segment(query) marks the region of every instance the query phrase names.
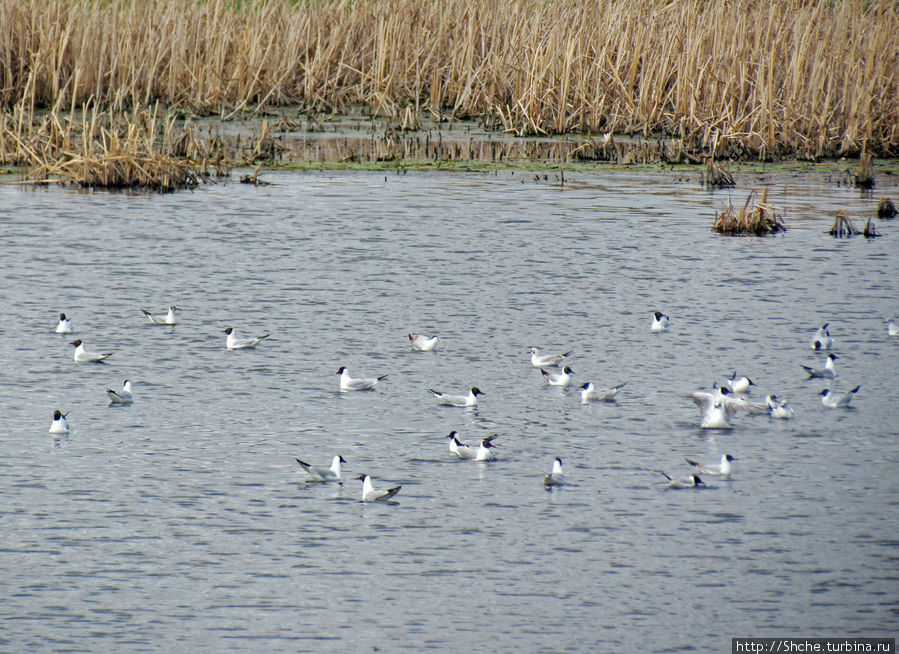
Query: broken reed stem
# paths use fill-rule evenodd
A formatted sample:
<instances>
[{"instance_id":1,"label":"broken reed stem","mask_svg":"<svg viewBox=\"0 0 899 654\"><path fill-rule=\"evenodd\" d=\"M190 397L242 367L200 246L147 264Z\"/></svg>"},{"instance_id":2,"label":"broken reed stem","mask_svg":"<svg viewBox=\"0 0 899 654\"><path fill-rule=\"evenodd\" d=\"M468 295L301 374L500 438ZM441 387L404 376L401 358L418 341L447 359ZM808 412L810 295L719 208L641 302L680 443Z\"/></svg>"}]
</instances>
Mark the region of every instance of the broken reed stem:
<instances>
[{"instance_id":1,"label":"broken reed stem","mask_svg":"<svg viewBox=\"0 0 899 654\"><path fill-rule=\"evenodd\" d=\"M830 235L838 238L849 237L859 234L859 230L855 227L850 218L848 213L844 210L839 210L835 216L833 224L829 232Z\"/></svg>"},{"instance_id":2,"label":"broken reed stem","mask_svg":"<svg viewBox=\"0 0 899 654\"><path fill-rule=\"evenodd\" d=\"M786 230L785 223L781 214L775 207L767 203L767 187L762 192L761 200L757 204L750 206L756 190L750 192L742 208L737 211L730 202L727 209L720 214L716 211L713 231L726 235L753 235L757 236L777 233Z\"/></svg>"},{"instance_id":3,"label":"broken reed stem","mask_svg":"<svg viewBox=\"0 0 899 654\"><path fill-rule=\"evenodd\" d=\"M172 0L0 0L0 106L9 108L21 103L30 117L37 108L76 108L90 101L100 108L120 112L160 103L198 113L223 116L259 112L271 105L297 104L312 111L341 113L358 104L410 128L418 111L452 118L477 118L515 134L576 133L664 134L681 139L687 151L767 157L790 154L811 158L855 154L865 147L877 156L899 152L899 55L894 47L899 21L894 2L837 2L794 0L761 0L746 3L562 0L511 0L506 4L475 0L318 0L309 3L292 0L205 0L196 4Z\"/></svg>"}]
</instances>

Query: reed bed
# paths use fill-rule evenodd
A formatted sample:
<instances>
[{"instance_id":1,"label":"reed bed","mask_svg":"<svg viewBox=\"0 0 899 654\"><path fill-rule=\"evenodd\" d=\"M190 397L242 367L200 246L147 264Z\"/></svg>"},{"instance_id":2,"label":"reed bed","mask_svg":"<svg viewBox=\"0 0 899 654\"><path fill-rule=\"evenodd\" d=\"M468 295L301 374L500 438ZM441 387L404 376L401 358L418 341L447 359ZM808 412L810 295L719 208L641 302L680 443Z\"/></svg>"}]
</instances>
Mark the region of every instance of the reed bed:
<instances>
[{"instance_id":1,"label":"reed bed","mask_svg":"<svg viewBox=\"0 0 899 654\"><path fill-rule=\"evenodd\" d=\"M645 0L511 0L502 4L480 0L308 0L206 0L196 3L166 0L96 2L92 0L0 0L0 105L8 112L17 106L32 114L39 108L77 108L88 102L113 114L159 103L188 112L229 116L295 103L315 112L341 112L358 105L411 129L425 113L445 119L472 118L514 134L613 133L676 136L688 152L718 151L722 157L853 156L865 149L879 157L899 153L899 56L899 8L890 1L756 0L747 3Z\"/></svg>"},{"instance_id":2,"label":"reed bed","mask_svg":"<svg viewBox=\"0 0 899 654\"><path fill-rule=\"evenodd\" d=\"M877 210L877 214L878 218L893 219L899 212L890 198L886 197L881 197L878 203Z\"/></svg>"},{"instance_id":3,"label":"reed bed","mask_svg":"<svg viewBox=\"0 0 899 654\"><path fill-rule=\"evenodd\" d=\"M756 190L750 192L743 207L737 211L732 204L720 214L716 211L715 220L712 230L727 235L752 235L757 236L778 233L787 229L783 217L775 207L767 203L767 189L764 188L759 203L750 206Z\"/></svg>"},{"instance_id":4,"label":"reed bed","mask_svg":"<svg viewBox=\"0 0 899 654\"><path fill-rule=\"evenodd\" d=\"M33 183L76 183L86 186L113 188L137 187L165 191L196 187L207 174L206 163L209 159L209 150L189 126L180 125L175 114L162 115L158 105L151 110L136 110L126 115L116 115L94 108L88 108L76 116L50 112L34 123L24 121L21 116L0 117L0 144L12 143L14 147L0 149L0 161L11 160L29 166L21 181Z\"/></svg>"}]
</instances>

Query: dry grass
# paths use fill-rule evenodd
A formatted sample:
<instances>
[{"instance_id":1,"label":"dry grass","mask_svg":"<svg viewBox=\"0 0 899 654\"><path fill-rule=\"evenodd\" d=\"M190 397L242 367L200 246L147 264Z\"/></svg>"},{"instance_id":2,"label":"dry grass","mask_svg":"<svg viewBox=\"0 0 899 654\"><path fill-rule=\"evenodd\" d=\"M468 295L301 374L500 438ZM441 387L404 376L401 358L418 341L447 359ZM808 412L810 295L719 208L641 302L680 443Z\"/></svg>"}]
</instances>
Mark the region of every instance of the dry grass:
<instances>
[{"instance_id":1,"label":"dry grass","mask_svg":"<svg viewBox=\"0 0 899 654\"><path fill-rule=\"evenodd\" d=\"M310 0L304 3L287 0L207 0L197 3L166 0L96 2L92 0L0 0L0 105L7 107L72 109L87 103L117 113L159 102L191 112L230 115L293 102L316 112L337 112L359 104L410 129L425 112L447 118L472 117L516 134L613 132L675 135L692 153L716 150L723 156L827 156L859 153L863 147L877 155L899 152L899 51L895 46L899 13L893 1L757 0L745 3L647 0L511 0L505 4L480 0Z\"/></svg>"},{"instance_id":2,"label":"dry grass","mask_svg":"<svg viewBox=\"0 0 899 654\"><path fill-rule=\"evenodd\" d=\"M113 116L102 110L88 108L78 116L50 112L34 123L4 116L0 121L0 143L13 145L12 149L0 151L0 159L26 163L29 169L23 176L23 181L34 183L69 183L110 188L138 187L166 191L195 187L205 174L209 152L189 126L177 126L177 117L171 114L162 116L158 107L148 110L136 110L125 116Z\"/></svg>"},{"instance_id":3,"label":"dry grass","mask_svg":"<svg viewBox=\"0 0 899 654\"><path fill-rule=\"evenodd\" d=\"M835 216L833 224L829 232L833 237L850 237L858 234L859 231L852 222L848 213L844 210L839 210Z\"/></svg>"},{"instance_id":4,"label":"dry grass","mask_svg":"<svg viewBox=\"0 0 899 654\"><path fill-rule=\"evenodd\" d=\"M786 231L785 223L781 214L775 207L767 203L767 189L763 189L761 199L756 205L750 207L755 191L751 191L743 207L737 211L731 203L728 208L719 215L717 210L712 230L727 235L753 235L758 236Z\"/></svg>"},{"instance_id":5,"label":"dry grass","mask_svg":"<svg viewBox=\"0 0 899 654\"><path fill-rule=\"evenodd\" d=\"M872 155L863 149L860 155L859 168L854 177L855 186L864 189L872 189L875 185L875 178L872 169Z\"/></svg>"}]
</instances>

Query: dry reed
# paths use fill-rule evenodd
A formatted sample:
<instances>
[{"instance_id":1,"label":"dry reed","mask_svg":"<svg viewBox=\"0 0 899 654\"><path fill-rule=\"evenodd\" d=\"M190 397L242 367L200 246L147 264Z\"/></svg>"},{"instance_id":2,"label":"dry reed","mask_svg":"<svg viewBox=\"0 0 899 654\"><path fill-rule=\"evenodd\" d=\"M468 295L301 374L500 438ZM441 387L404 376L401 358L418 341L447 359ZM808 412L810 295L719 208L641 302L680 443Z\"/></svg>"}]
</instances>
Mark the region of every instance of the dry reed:
<instances>
[{"instance_id":1,"label":"dry reed","mask_svg":"<svg viewBox=\"0 0 899 654\"><path fill-rule=\"evenodd\" d=\"M875 179L872 168L872 156L863 148L860 155L859 168L854 177L854 183L856 187L864 189L872 189L875 185Z\"/></svg>"},{"instance_id":2,"label":"dry reed","mask_svg":"<svg viewBox=\"0 0 899 654\"><path fill-rule=\"evenodd\" d=\"M835 216L833 224L829 232L830 235L840 238L845 237L850 237L858 234L859 232L852 222L848 213L844 210L839 210Z\"/></svg>"},{"instance_id":3,"label":"dry reed","mask_svg":"<svg viewBox=\"0 0 899 654\"><path fill-rule=\"evenodd\" d=\"M767 202L767 187L762 192L761 201L750 207L755 190L750 192L743 207L737 211L731 203L720 215L716 212L712 230L727 235L753 235L758 236L786 231L785 223L782 216L778 210Z\"/></svg>"},{"instance_id":4,"label":"dry reed","mask_svg":"<svg viewBox=\"0 0 899 654\"><path fill-rule=\"evenodd\" d=\"M716 148L724 156L824 156L856 154L865 146L876 155L899 153L899 51L894 46L899 27L899 11L892 0L829 2L825 0L758 0L746 3L564 0L511 0L506 4L477 0L314 0L181 1L0 0L0 107L71 109L88 102L115 113L160 103L192 112L228 116L293 103L316 112L341 112L359 104L407 129L428 113L441 119L476 118L514 134L581 133L665 134L680 138L684 150L702 154Z\"/></svg>"},{"instance_id":5,"label":"dry reed","mask_svg":"<svg viewBox=\"0 0 899 654\"><path fill-rule=\"evenodd\" d=\"M887 197L881 197L878 203L877 212L877 218L892 219L899 213L891 199Z\"/></svg>"}]
</instances>

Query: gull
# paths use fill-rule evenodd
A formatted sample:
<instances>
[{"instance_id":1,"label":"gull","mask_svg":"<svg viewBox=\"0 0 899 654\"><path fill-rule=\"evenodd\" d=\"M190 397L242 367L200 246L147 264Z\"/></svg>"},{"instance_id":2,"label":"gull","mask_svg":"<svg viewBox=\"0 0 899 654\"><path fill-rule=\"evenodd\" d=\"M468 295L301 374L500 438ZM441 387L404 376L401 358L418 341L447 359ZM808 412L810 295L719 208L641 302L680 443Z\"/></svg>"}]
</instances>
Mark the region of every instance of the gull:
<instances>
[{"instance_id":1,"label":"gull","mask_svg":"<svg viewBox=\"0 0 899 654\"><path fill-rule=\"evenodd\" d=\"M82 339L77 339L69 344L75 346L74 359L75 362L99 362L104 360L114 353L92 353L84 350Z\"/></svg>"},{"instance_id":2,"label":"gull","mask_svg":"<svg viewBox=\"0 0 899 654\"><path fill-rule=\"evenodd\" d=\"M896 324L892 318L887 321L888 336L899 336L899 325Z\"/></svg>"},{"instance_id":3,"label":"gull","mask_svg":"<svg viewBox=\"0 0 899 654\"><path fill-rule=\"evenodd\" d=\"M666 484L666 488L671 489L694 488L698 488L707 486L698 475L694 474L683 480L674 480L663 471L659 471L668 480L668 484Z\"/></svg>"},{"instance_id":4,"label":"gull","mask_svg":"<svg viewBox=\"0 0 899 654\"><path fill-rule=\"evenodd\" d=\"M133 397L131 387L131 383L129 380L125 380L121 391L117 391L107 388L106 393L111 405L122 405L131 404L133 401Z\"/></svg>"},{"instance_id":5,"label":"gull","mask_svg":"<svg viewBox=\"0 0 899 654\"><path fill-rule=\"evenodd\" d=\"M828 329L829 323L825 323L822 327L817 330L811 341L811 347L815 350L828 350L832 347L833 339L830 337Z\"/></svg>"},{"instance_id":6,"label":"gull","mask_svg":"<svg viewBox=\"0 0 899 654\"><path fill-rule=\"evenodd\" d=\"M63 334L73 333L74 330L70 321L67 317L65 313L59 313L59 322L54 333Z\"/></svg>"},{"instance_id":7,"label":"gull","mask_svg":"<svg viewBox=\"0 0 899 654\"><path fill-rule=\"evenodd\" d=\"M834 363L834 360L838 358L834 353L828 353L824 369L815 369L811 367L800 364L802 368L808 373L808 379L815 378L828 378L833 379L836 375Z\"/></svg>"},{"instance_id":8,"label":"gull","mask_svg":"<svg viewBox=\"0 0 899 654\"><path fill-rule=\"evenodd\" d=\"M449 433L446 437L449 441L449 448L450 452L454 454L458 454L459 442L457 436L457 432L454 430Z\"/></svg>"},{"instance_id":9,"label":"gull","mask_svg":"<svg viewBox=\"0 0 899 654\"><path fill-rule=\"evenodd\" d=\"M570 367L565 366L561 373L553 373L541 368L542 375L549 385L565 387L569 386L571 380L571 376L574 371Z\"/></svg>"},{"instance_id":10,"label":"gull","mask_svg":"<svg viewBox=\"0 0 899 654\"><path fill-rule=\"evenodd\" d=\"M766 396L766 401L771 417L778 418L792 418L794 414L792 408L786 400L779 400L774 394Z\"/></svg>"},{"instance_id":11,"label":"gull","mask_svg":"<svg viewBox=\"0 0 899 654\"><path fill-rule=\"evenodd\" d=\"M336 373L341 375L339 381L340 391L368 390L371 389L379 382L387 377L387 374L376 378L351 378L346 368L342 366Z\"/></svg>"},{"instance_id":12,"label":"gull","mask_svg":"<svg viewBox=\"0 0 899 654\"><path fill-rule=\"evenodd\" d=\"M363 482L362 502L387 501L398 493L402 486L397 486L384 491L375 490L372 484L370 476L366 473L356 478Z\"/></svg>"},{"instance_id":13,"label":"gull","mask_svg":"<svg viewBox=\"0 0 899 654\"><path fill-rule=\"evenodd\" d=\"M562 360L569 356L573 352L571 351L560 354L540 356L538 348L532 346L528 349L531 355L531 362L534 367L542 368L558 366Z\"/></svg>"},{"instance_id":14,"label":"gull","mask_svg":"<svg viewBox=\"0 0 899 654\"><path fill-rule=\"evenodd\" d=\"M341 463L346 463L346 461L340 454L333 457L332 463L329 469L324 468L314 467L295 457L297 463L311 476L311 481L317 482L340 481L341 477Z\"/></svg>"},{"instance_id":15,"label":"gull","mask_svg":"<svg viewBox=\"0 0 899 654\"><path fill-rule=\"evenodd\" d=\"M692 460L688 458L685 459L687 463L697 469L697 471L707 475L724 476L729 476L732 469L731 462L737 459L729 454L722 454L720 464L703 464Z\"/></svg>"},{"instance_id":16,"label":"gull","mask_svg":"<svg viewBox=\"0 0 899 654\"><path fill-rule=\"evenodd\" d=\"M221 332L227 334L226 347L229 350L253 348L262 340L270 336L270 334L265 334L259 337L247 338L237 338L232 327L229 327Z\"/></svg>"},{"instance_id":17,"label":"gull","mask_svg":"<svg viewBox=\"0 0 899 654\"><path fill-rule=\"evenodd\" d=\"M175 314L176 311L181 311L181 309L173 305L169 307L168 312L165 316L154 314L142 309L141 310L152 324L161 325L175 325L177 321Z\"/></svg>"},{"instance_id":18,"label":"gull","mask_svg":"<svg viewBox=\"0 0 899 654\"><path fill-rule=\"evenodd\" d=\"M461 395L450 395L439 392L433 389L427 391L435 396L440 404L444 405L460 407L467 407L476 406L478 402L477 396L485 394L476 387L472 387L467 396Z\"/></svg>"},{"instance_id":19,"label":"gull","mask_svg":"<svg viewBox=\"0 0 899 654\"><path fill-rule=\"evenodd\" d=\"M720 388L717 393L695 392L689 396L699 409L702 419L701 428L708 429L731 429L730 421L737 408L735 404L728 402L729 388Z\"/></svg>"},{"instance_id":20,"label":"gull","mask_svg":"<svg viewBox=\"0 0 899 654\"><path fill-rule=\"evenodd\" d=\"M725 381L727 387L731 392L743 394L748 393L749 387L755 385L750 379L744 376L737 378L735 370L732 377Z\"/></svg>"},{"instance_id":21,"label":"gull","mask_svg":"<svg viewBox=\"0 0 899 654\"><path fill-rule=\"evenodd\" d=\"M435 335L429 338L421 334L409 333L408 337L410 341L412 349L418 351L430 351L434 350L439 339L437 335Z\"/></svg>"},{"instance_id":22,"label":"gull","mask_svg":"<svg viewBox=\"0 0 899 654\"><path fill-rule=\"evenodd\" d=\"M452 438L456 448L455 454L460 458L465 459L472 459L478 461L484 461L491 460L495 458L494 454L491 450L497 447L491 442L498 436L495 434L481 440L477 446L461 442L456 437Z\"/></svg>"},{"instance_id":23,"label":"gull","mask_svg":"<svg viewBox=\"0 0 899 654\"><path fill-rule=\"evenodd\" d=\"M551 472L545 475L543 482L543 485L548 488L559 487L564 484L564 476L562 468L562 458L556 457L553 463L553 467Z\"/></svg>"},{"instance_id":24,"label":"gull","mask_svg":"<svg viewBox=\"0 0 899 654\"><path fill-rule=\"evenodd\" d=\"M822 402L825 407L832 408L837 408L848 407L854 394L860 389L860 385L847 392L843 393L836 393L826 388L819 393L822 397Z\"/></svg>"},{"instance_id":25,"label":"gull","mask_svg":"<svg viewBox=\"0 0 899 654\"><path fill-rule=\"evenodd\" d=\"M618 392L628 383L625 382L612 387L601 390L598 390L592 382L587 382L580 386L581 392L581 401L585 404L592 401L605 401L609 402L613 401Z\"/></svg>"},{"instance_id":26,"label":"gull","mask_svg":"<svg viewBox=\"0 0 899 654\"><path fill-rule=\"evenodd\" d=\"M69 426L66 418L68 414L62 414L58 409L53 412L53 420L49 429L49 433L69 433Z\"/></svg>"},{"instance_id":27,"label":"gull","mask_svg":"<svg viewBox=\"0 0 899 654\"><path fill-rule=\"evenodd\" d=\"M663 332L668 330L670 321L669 317L659 311L655 311L653 321L651 327L651 332Z\"/></svg>"}]
</instances>

